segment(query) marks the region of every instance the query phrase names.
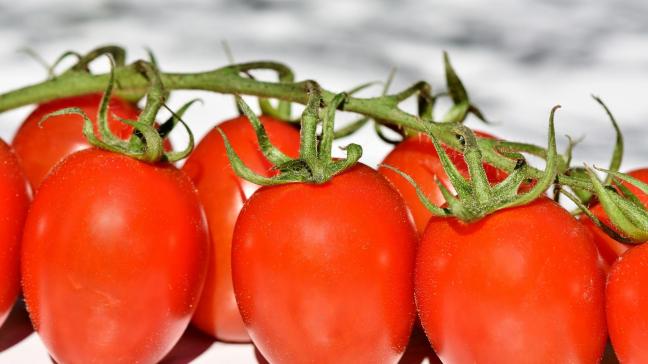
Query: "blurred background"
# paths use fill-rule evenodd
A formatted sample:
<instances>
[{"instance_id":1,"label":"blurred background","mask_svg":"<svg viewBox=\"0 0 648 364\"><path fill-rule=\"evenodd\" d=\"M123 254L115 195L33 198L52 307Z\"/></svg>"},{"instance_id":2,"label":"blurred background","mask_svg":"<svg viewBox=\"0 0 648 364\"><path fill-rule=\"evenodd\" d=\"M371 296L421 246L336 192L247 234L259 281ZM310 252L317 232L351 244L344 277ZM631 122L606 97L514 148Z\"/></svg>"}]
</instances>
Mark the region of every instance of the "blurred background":
<instances>
[{"instance_id":1,"label":"blurred background","mask_svg":"<svg viewBox=\"0 0 648 364\"><path fill-rule=\"evenodd\" d=\"M20 50L29 47L51 62L65 50L87 51L98 45L112 43L123 45L129 50L130 60L146 57L145 46L154 50L164 71L197 71L213 69L228 63L221 41L228 41L237 62L266 59L281 61L293 67L298 79L313 78L329 89L341 91L368 81L384 80L393 66L398 69L392 90L401 89L420 79L429 80L436 91L445 88L441 58L443 49L448 51L471 96L495 125L482 126L472 119L468 124L492 131L498 136L545 144L546 125L550 107L559 103L563 105L557 120L558 135L586 136L576 152L576 159L600 163L607 162L612 146L611 126L601 108L591 100L590 94L600 95L614 112L626 136L626 168L637 165L648 151L647 135L648 107L645 101L648 80L648 3L638 0L599 2L580 0L543 1L493 0L486 2L463 0L417 1L360 0L352 1L250 0L192 1L124 0L26 0L11 2L2 0L0 6L0 92L40 81L46 77L44 69ZM205 104L192 109L186 118L199 137L217 122L236 114L230 97L204 93ZM362 140L366 150L363 160L370 164L377 164L389 150L373 134L370 127L362 133L341 143ZM28 108L1 115L0 136L9 140ZM171 105L179 105L197 93L177 92L171 101ZM366 96L379 94L380 86L366 91Z\"/></svg>"},{"instance_id":2,"label":"blurred background","mask_svg":"<svg viewBox=\"0 0 648 364\"><path fill-rule=\"evenodd\" d=\"M556 126L559 136L585 137L575 152L575 159L606 165L612 150L614 134L605 113L591 98L591 94L599 95L606 101L619 122L626 138L626 155L623 170L646 163L643 156L648 155L648 104L645 100L648 82L648 2L639 0L612 1L561 0L492 0L487 2L463 0L416 1L363 0L357 1L250 0L194 1L124 0L32 0L10 1L0 0L0 93L43 80L46 76L45 69L20 50L29 47L50 63L66 50L85 52L99 45L114 43L128 48L130 61L146 57L145 46L154 51L163 70L183 72L210 70L229 63L221 43L227 41L237 62L271 59L291 65L299 79L313 78L330 90L342 91L368 81L385 80L391 68L398 68L392 90L401 89L420 79L429 80L437 91L445 87L442 64L442 50L448 51L473 100L495 124L482 126L477 120L468 120L469 126L481 128L501 137L545 145L548 113L553 104L561 104ZM206 103L193 107L185 116L198 138L219 122L236 114L231 96L177 91L170 102L176 106L199 95ZM341 146L355 140L365 146L363 161L374 166L387 154L389 147L377 138L369 126L358 134L338 142ZM9 140L30 107L0 114L0 137ZM16 363L22 359L20 344L0 354L0 361ZM244 357L254 362L251 347L228 347L223 349L239 360ZM196 361L216 359L213 348ZM366 96L379 94L380 86L364 91ZM181 132L174 136L178 146L186 140ZM34 340L33 355L45 355ZM107 70L105 62L99 62L98 71ZM340 115L341 122L352 119L350 115ZM561 137L559 142L564 148L567 139Z\"/></svg>"}]
</instances>

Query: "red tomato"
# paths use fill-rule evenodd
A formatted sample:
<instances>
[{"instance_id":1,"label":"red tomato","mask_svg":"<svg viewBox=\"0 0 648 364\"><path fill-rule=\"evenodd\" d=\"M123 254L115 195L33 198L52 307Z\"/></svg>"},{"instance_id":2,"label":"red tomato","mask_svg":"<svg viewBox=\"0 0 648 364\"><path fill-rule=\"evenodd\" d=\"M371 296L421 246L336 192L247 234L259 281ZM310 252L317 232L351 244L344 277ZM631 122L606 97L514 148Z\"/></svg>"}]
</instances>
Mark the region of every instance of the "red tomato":
<instances>
[{"instance_id":1,"label":"red tomato","mask_svg":"<svg viewBox=\"0 0 648 364\"><path fill-rule=\"evenodd\" d=\"M648 245L643 244L628 251L614 263L609 273L606 291L606 302L607 320L610 338L616 354L621 363L648 363L648 348L645 344L648 339L648 317L645 310L648 304Z\"/></svg>"},{"instance_id":2,"label":"red tomato","mask_svg":"<svg viewBox=\"0 0 648 364\"><path fill-rule=\"evenodd\" d=\"M83 110L95 124L102 95L100 93L60 99L39 105L27 118L23 123L15 136L12 144L34 192L52 168L62 159L76 151L89 148L90 146L82 132L83 118L78 115L65 115L50 118L40 126L38 124L45 115L69 107L77 107ZM118 138L125 139L131 137L132 127L119 121L115 116L125 119L136 120L141 112L136 106L116 97L111 97L108 109L108 122L111 130ZM170 151L171 145L166 140L165 149Z\"/></svg>"},{"instance_id":3,"label":"red tomato","mask_svg":"<svg viewBox=\"0 0 648 364\"><path fill-rule=\"evenodd\" d=\"M15 156L8 145L0 139L0 262L0 326L4 323L18 295L20 288L20 242L24 223L29 203L29 199L26 180Z\"/></svg>"},{"instance_id":4,"label":"red tomato","mask_svg":"<svg viewBox=\"0 0 648 364\"><path fill-rule=\"evenodd\" d=\"M306 363L314 360L324 363L396 363L406 347L415 315L413 296L413 272L416 244L416 234L401 198L384 177L366 166L360 164L321 185L297 183L261 188L246 202L236 223L232 248L232 270L235 295L250 337L263 355L270 363Z\"/></svg>"},{"instance_id":5,"label":"red tomato","mask_svg":"<svg viewBox=\"0 0 648 364\"><path fill-rule=\"evenodd\" d=\"M415 284L416 302L422 324L434 349L444 363L594 363L600 360L605 344L604 275L597 263L597 253L585 228L559 205L546 198L541 198L528 205L498 211L470 225L455 219L432 218L422 238L417 256Z\"/></svg>"},{"instance_id":6,"label":"red tomato","mask_svg":"<svg viewBox=\"0 0 648 364\"><path fill-rule=\"evenodd\" d=\"M231 263L231 245L235 222L244 203L259 186L237 177L230 166L221 135L215 129L203 138L185 164L183 170L192 178L198 190L200 199L205 209L210 230L212 249L207 277L200 302L192 320L193 324L205 332L223 341L240 342L250 341L239 312L232 287ZM223 122L219 126L225 133L233 146L246 165L257 173L269 176L273 174L272 168L259 149L253 129L246 117L239 117ZM299 151L299 131L285 123L262 115L260 118L273 144L289 155L295 157Z\"/></svg>"},{"instance_id":7,"label":"red tomato","mask_svg":"<svg viewBox=\"0 0 648 364\"><path fill-rule=\"evenodd\" d=\"M421 134L407 139L400 143L388 154L383 163L395 167L411 176L419 185L431 202L439 206L443 205L445 201L434 179L435 175L450 191L454 191L449 180L443 169L437 153L429 137ZM415 189L410 183L395 172L384 167L380 167L378 171L390 181L402 195L414 219L418 231L421 235L432 215L419 200ZM468 178L468 169L461 153L446 147L445 149L452 161L464 176ZM488 179L494 183L501 181L506 177L506 173L489 165L484 164ZM481 132L476 132L476 135L491 138L491 135Z\"/></svg>"},{"instance_id":8,"label":"red tomato","mask_svg":"<svg viewBox=\"0 0 648 364\"><path fill-rule=\"evenodd\" d=\"M198 301L205 275L209 248L206 222L194 187L189 177L170 164L149 165L122 155L94 149L88 149L71 155L58 165L40 187L28 214L23 240L22 267L24 295L33 324L54 359L61 363L156 363L173 347L187 326Z\"/></svg>"},{"instance_id":9,"label":"red tomato","mask_svg":"<svg viewBox=\"0 0 648 364\"><path fill-rule=\"evenodd\" d=\"M605 269L609 270L610 266L627 250L634 246L631 244L624 244L610 237L606 234L588 218L584 215L580 218L583 223L592 233ZM592 213L608 226L614 229L614 226L605 212L602 205L598 203L591 208ZM624 186L632 191L647 208L648 206L648 196L636 187L623 181ZM648 167L627 172L627 174L644 182L648 183Z\"/></svg>"}]
</instances>

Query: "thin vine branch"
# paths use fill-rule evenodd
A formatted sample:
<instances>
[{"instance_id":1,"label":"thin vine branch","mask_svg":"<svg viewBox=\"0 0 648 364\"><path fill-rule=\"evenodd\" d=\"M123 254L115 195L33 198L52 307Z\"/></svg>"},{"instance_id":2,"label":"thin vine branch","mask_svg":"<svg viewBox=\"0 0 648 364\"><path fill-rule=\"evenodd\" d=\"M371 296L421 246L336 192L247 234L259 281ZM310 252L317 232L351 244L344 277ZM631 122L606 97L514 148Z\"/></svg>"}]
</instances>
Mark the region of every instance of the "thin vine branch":
<instances>
[{"instance_id":1,"label":"thin vine branch","mask_svg":"<svg viewBox=\"0 0 648 364\"><path fill-rule=\"evenodd\" d=\"M261 61L226 66L212 71L197 73L160 73L160 79L166 90L200 90L228 94L248 95L292 102L305 105L308 101L308 86L314 81L288 82L269 82L243 77L243 73L258 69L272 70L278 73L279 77L292 75L290 68L282 63L270 61ZM397 127L425 133L431 133L439 140L453 149L462 149L461 145L451 130L453 123L431 123L404 111L398 107L398 101L404 98L416 95L419 90L429 87L426 82L418 82L402 91L394 94L369 98L347 97L339 109L359 114ZM27 105L44 102L59 98L75 96L103 91L109 82L110 74L93 74L84 70L70 69L63 74L43 82L5 93L0 95L0 113L9 110ZM492 140L479 138L477 142L482 150L484 160L495 167L511 172L516 168L516 160L504 156L497 148L505 147L538 155L546 154L546 149L534 145L501 141L495 144ZM136 64L120 66L115 69L116 94L130 101L139 100L149 90L150 82L141 72ZM593 191L594 187L590 181L576 178L560 173L557 177L558 183L572 187ZM543 171L529 166L526 170L528 178L537 179L543 177ZM321 96L325 104L332 103L335 93L322 89Z\"/></svg>"}]
</instances>

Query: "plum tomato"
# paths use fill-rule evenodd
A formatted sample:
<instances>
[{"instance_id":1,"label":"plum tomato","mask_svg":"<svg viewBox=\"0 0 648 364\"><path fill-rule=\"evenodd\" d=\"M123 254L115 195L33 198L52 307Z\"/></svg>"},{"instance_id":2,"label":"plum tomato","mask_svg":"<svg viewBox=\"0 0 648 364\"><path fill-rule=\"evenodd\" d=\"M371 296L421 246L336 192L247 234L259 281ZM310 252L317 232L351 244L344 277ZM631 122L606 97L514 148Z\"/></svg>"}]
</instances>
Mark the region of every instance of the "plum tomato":
<instances>
[{"instance_id":1,"label":"plum tomato","mask_svg":"<svg viewBox=\"0 0 648 364\"><path fill-rule=\"evenodd\" d=\"M472 223L466 223L453 218L432 218L422 238L417 255L415 282L415 297L422 325L436 352L444 363L594 363L599 361L603 353L606 337L604 298L604 274L597 261L597 252L586 229L563 208L547 198L542 197L527 205L501 210Z\"/></svg>"},{"instance_id":2,"label":"plum tomato","mask_svg":"<svg viewBox=\"0 0 648 364\"><path fill-rule=\"evenodd\" d=\"M264 357L271 363L303 363L315 361L327 363L396 363L402 355L408 342L415 316L413 297L413 273L417 236L402 199L387 180L374 170L361 163L320 185L295 183L261 188L245 203L235 227L232 249L232 271L235 295L250 337Z\"/></svg>"},{"instance_id":3,"label":"plum tomato","mask_svg":"<svg viewBox=\"0 0 648 364\"><path fill-rule=\"evenodd\" d=\"M633 245L620 242L609 236L591 221L587 216L583 215L580 219L582 222L592 233L603 264L607 272L610 267L626 250L630 249ZM614 228L609 218L605 212L601 204L596 203L590 209L593 214L609 227ZM644 193L636 187L626 182L622 182L624 186L628 188L647 208L648 206L648 195ZM627 172L627 174L648 184L648 167Z\"/></svg>"},{"instance_id":4,"label":"plum tomato","mask_svg":"<svg viewBox=\"0 0 648 364\"><path fill-rule=\"evenodd\" d=\"M100 93L58 99L39 105L26 119L21 125L14 138L12 144L34 192L52 168L62 159L76 151L91 147L82 132L83 120L80 115L64 115L53 117L40 125L38 125L42 118L46 115L64 108L77 107L84 111L95 124L96 130L96 118L102 97ZM133 104L127 102L116 96L111 96L108 107L108 123L111 130L118 138L125 139L129 138L132 132L132 127L121 122L116 118L135 120L139 117L140 110ZM171 150L171 146L167 139L165 143L165 150Z\"/></svg>"},{"instance_id":5,"label":"plum tomato","mask_svg":"<svg viewBox=\"0 0 648 364\"><path fill-rule=\"evenodd\" d=\"M606 312L610 338L615 352L621 363L648 363L648 347L644 344L648 338L648 316L645 311L648 304L648 244L642 244L627 251L613 264L608 276L608 281L606 289Z\"/></svg>"},{"instance_id":6,"label":"plum tomato","mask_svg":"<svg viewBox=\"0 0 648 364\"><path fill-rule=\"evenodd\" d=\"M8 145L0 139L0 264L0 310L0 326L4 323L20 291L20 245L23 227L29 204L29 199L27 182L16 157Z\"/></svg>"},{"instance_id":7,"label":"plum tomato","mask_svg":"<svg viewBox=\"0 0 648 364\"><path fill-rule=\"evenodd\" d=\"M172 348L186 328L198 302L206 273L209 249L206 221L194 185L186 174L169 163L147 164L123 155L91 148L74 153L59 163L41 185L29 211L23 237L22 265L23 291L32 322L52 357L60 363L156 363Z\"/></svg>"},{"instance_id":8,"label":"plum tomato","mask_svg":"<svg viewBox=\"0 0 648 364\"><path fill-rule=\"evenodd\" d=\"M235 222L244 203L259 186L236 176L229 163L221 135L214 129L203 138L186 162L183 169L193 180L198 190L200 200L205 210L209 227L212 247L208 271L204 289L192 322L198 328L222 341L237 342L248 342L249 338L238 309L233 291L231 269L231 245ZM268 176L274 173L271 166L259 149L254 130L246 117L241 116L219 124L243 162L257 173ZM299 131L287 123L262 115L260 119L267 132L272 143L289 156L294 157L299 153Z\"/></svg>"}]
</instances>

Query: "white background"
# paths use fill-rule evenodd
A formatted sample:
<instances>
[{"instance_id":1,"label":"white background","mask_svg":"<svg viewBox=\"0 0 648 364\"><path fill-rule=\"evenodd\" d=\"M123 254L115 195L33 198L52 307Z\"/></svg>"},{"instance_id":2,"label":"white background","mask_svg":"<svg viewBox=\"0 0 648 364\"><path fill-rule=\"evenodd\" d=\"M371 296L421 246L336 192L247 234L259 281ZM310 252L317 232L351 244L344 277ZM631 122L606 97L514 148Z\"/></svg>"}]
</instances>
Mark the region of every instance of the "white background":
<instances>
[{"instance_id":1,"label":"white background","mask_svg":"<svg viewBox=\"0 0 648 364\"><path fill-rule=\"evenodd\" d=\"M145 57L144 46L154 50L164 71L197 71L213 69L228 63L220 43L228 40L237 62L266 59L282 61L293 67L299 79L316 78L325 88L341 91L367 81L384 80L392 66L399 69L392 89L400 89L422 78L431 81L436 91L444 87L440 52L447 49L472 98L496 124L488 127L471 120L469 125L488 130L501 137L545 144L548 112L555 103L563 104L556 123L559 135L586 136L575 153L576 160L606 165L612 148L613 133L604 113L589 97L592 92L603 97L619 120L626 137L625 169L643 165L648 151L648 105L646 101L648 77L648 3L640 0L607 2L579 0L493 0L485 2L462 0L420 1L315 1L281 0L177 1L23 0L19 2L0 0L0 93L45 79L45 70L19 50L28 46L50 62L65 50L87 51L100 44L115 43L129 48L130 60ZM206 102L191 109L185 117L198 139L218 122L236 114L229 96L177 91L170 102L176 106L197 95ZM0 363L47 363L47 356L36 335L32 335L0 354ZM194 362L255 362L252 346L214 344ZM341 146L355 140L365 146L364 162L375 166L389 150L389 146L379 141L367 127L355 136L338 142ZM0 114L0 137L9 141L30 107ZM0 329L0 341L17 332ZM180 132L173 136L177 145L182 145L185 137ZM18 315L15 328L26 327ZM366 95L379 93L379 88L373 88ZM350 116L340 115L342 121Z\"/></svg>"}]
</instances>

